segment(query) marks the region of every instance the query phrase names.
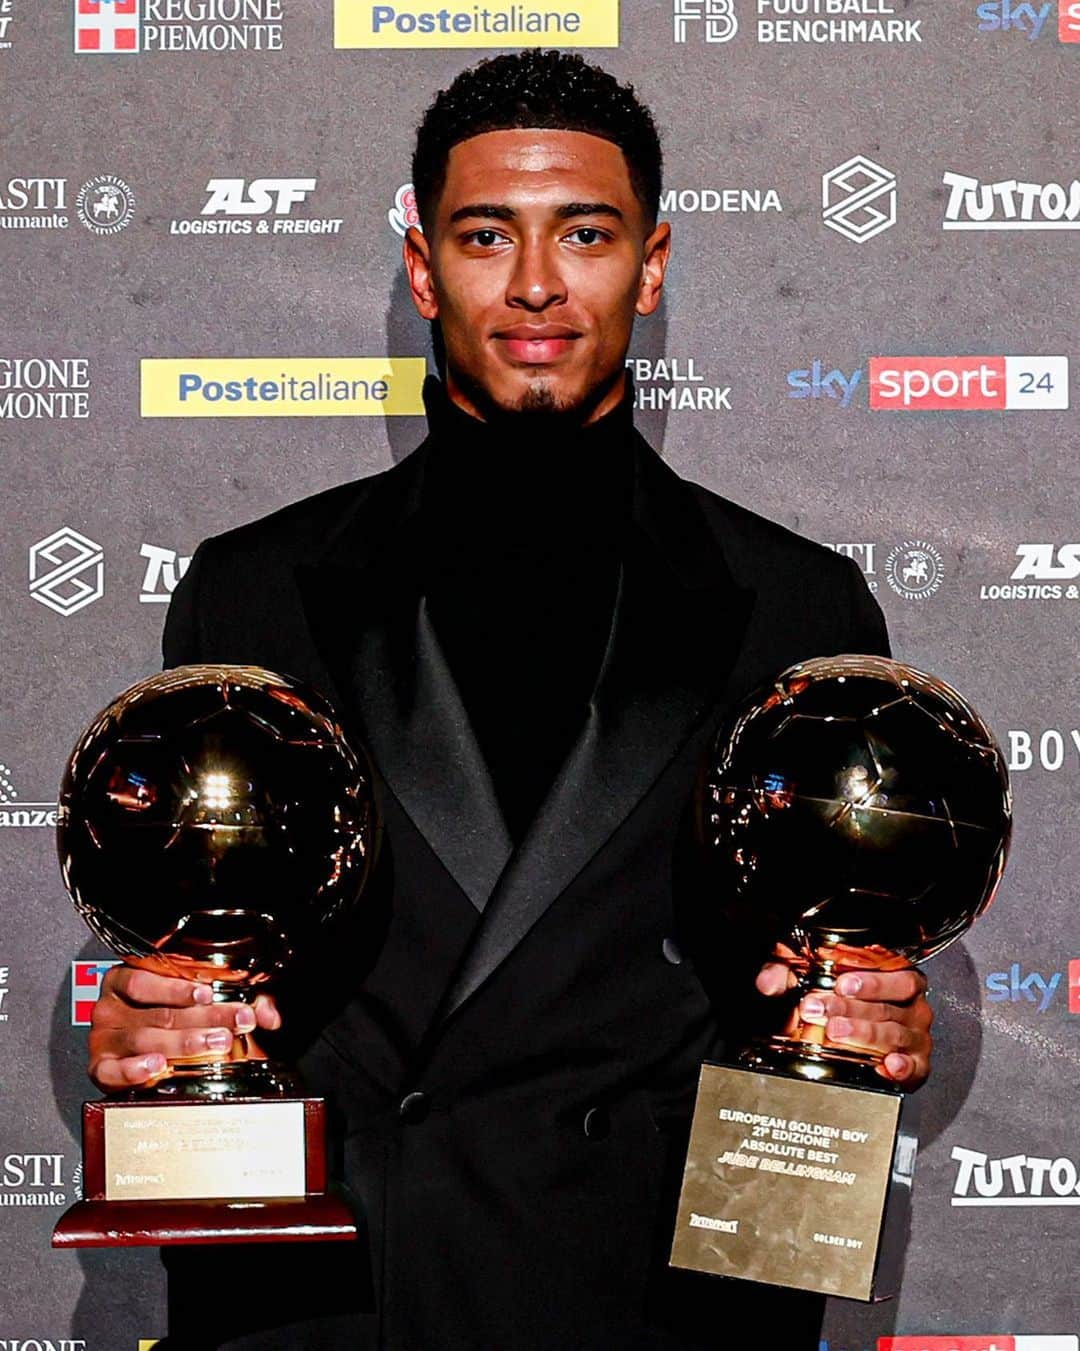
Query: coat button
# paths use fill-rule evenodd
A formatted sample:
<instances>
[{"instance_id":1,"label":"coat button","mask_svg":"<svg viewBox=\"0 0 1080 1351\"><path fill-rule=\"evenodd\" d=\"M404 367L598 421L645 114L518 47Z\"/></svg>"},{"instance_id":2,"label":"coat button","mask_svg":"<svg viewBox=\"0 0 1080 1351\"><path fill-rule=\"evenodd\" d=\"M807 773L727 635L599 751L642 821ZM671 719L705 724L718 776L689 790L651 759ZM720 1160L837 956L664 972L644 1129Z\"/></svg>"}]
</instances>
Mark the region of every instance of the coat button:
<instances>
[{"instance_id":1,"label":"coat button","mask_svg":"<svg viewBox=\"0 0 1080 1351\"><path fill-rule=\"evenodd\" d=\"M592 1107L586 1113L583 1120L583 1130L586 1137L592 1140L602 1139L607 1136L610 1130L610 1119L607 1110L602 1107Z\"/></svg>"},{"instance_id":2,"label":"coat button","mask_svg":"<svg viewBox=\"0 0 1080 1351\"><path fill-rule=\"evenodd\" d=\"M430 1106L430 1100L424 1092L415 1091L406 1095L399 1105L398 1113L401 1120L408 1124L416 1124L423 1121L427 1117Z\"/></svg>"},{"instance_id":3,"label":"coat button","mask_svg":"<svg viewBox=\"0 0 1080 1351\"><path fill-rule=\"evenodd\" d=\"M683 959L682 954L678 946L672 938L668 937L663 940L662 951L664 957L666 961L673 965L677 965L681 963Z\"/></svg>"}]
</instances>

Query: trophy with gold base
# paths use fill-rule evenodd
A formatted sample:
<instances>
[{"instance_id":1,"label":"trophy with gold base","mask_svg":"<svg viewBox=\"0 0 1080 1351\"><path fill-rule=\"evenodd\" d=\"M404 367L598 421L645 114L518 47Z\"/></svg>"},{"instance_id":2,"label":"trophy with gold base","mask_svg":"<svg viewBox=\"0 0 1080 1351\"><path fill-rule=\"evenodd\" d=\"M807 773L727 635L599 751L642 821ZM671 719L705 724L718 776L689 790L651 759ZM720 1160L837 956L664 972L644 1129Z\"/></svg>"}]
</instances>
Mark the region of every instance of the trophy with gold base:
<instances>
[{"instance_id":1,"label":"trophy with gold base","mask_svg":"<svg viewBox=\"0 0 1080 1351\"><path fill-rule=\"evenodd\" d=\"M214 1002L253 1001L325 928L355 906L372 866L379 831L370 769L362 752L349 745L330 705L314 690L286 676L249 665L189 665L154 675L123 691L83 732L67 764L59 796L58 847L63 879L77 909L97 936L131 966L209 984ZM239 1037L229 1058L206 1054L173 1061L150 1084L83 1105L84 1199L63 1214L52 1236L56 1247L354 1238L357 1226L349 1208L327 1185L324 1100L306 1093L294 1071L263 1056L248 1037Z\"/></svg>"},{"instance_id":2,"label":"trophy with gold base","mask_svg":"<svg viewBox=\"0 0 1080 1351\"><path fill-rule=\"evenodd\" d=\"M917 1141L901 1122L901 1095L876 1069L879 1056L828 1042L823 1026L802 1023L796 1006L809 993L827 994L847 970L906 968L935 954L962 935L991 902L1002 874L1011 831L1011 797L1004 758L992 734L969 703L942 680L886 658L850 654L799 663L750 701L714 745L697 794L697 834L707 854L723 926L760 925L795 976L788 1026L736 1051L733 1064L702 1066L671 1256L671 1265L850 1298L876 1300L894 1294L900 1255L897 1217L911 1184Z\"/></svg>"}]
</instances>

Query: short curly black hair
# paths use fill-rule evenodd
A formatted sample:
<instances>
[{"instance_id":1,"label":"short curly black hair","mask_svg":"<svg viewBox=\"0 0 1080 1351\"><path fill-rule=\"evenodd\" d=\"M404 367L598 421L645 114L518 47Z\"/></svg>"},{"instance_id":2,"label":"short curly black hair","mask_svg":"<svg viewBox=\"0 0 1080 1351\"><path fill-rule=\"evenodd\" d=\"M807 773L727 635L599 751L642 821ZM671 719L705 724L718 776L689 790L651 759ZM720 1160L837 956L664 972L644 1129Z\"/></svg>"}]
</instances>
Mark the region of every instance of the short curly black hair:
<instances>
[{"instance_id":1,"label":"short curly black hair","mask_svg":"<svg viewBox=\"0 0 1080 1351\"><path fill-rule=\"evenodd\" d=\"M597 135L619 146L627 162L631 183L652 229L658 215L662 173L662 154L659 135L651 112L638 99L631 84L622 85L608 72L585 61L580 55L556 50L528 49L483 60L460 73L447 89L440 91L419 124L412 162L412 180L422 227L433 220L434 209L445 182L448 155L454 144L484 132L516 128L542 128L581 131Z\"/></svg>"}]
</instances>

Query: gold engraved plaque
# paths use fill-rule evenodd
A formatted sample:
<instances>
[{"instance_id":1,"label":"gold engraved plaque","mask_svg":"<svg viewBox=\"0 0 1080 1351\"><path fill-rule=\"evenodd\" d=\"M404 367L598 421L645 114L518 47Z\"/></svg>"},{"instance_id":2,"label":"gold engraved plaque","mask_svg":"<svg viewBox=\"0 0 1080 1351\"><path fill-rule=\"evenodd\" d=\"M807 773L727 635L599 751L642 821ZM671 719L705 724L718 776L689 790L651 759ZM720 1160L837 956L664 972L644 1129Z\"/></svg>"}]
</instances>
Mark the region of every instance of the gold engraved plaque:
<instances>
[{"instance_id":1,"label":"gold engraved plaque","mask_svg":"<svg viewBox=\"0 0 1080 1351\"><path fill-rule=\"evenodd\" d=\"M304 1197L306 1189L304 1104L299 1101L231 1103L131 1106L105 1113L105 1200L146 1200L239 1199Z\"/></svg>"},{"instance_id":2,"label":"gold engraved plaque","mask_svg":"<svg viewBox=\"0 0 1080 1351\"><path fill-rule=\"evenodd\" d=\"M701 1070L670 1265L863 1300L872 1299L882 1243L886 1204L896 1151L901 1104L899 1096L707 1064ZM913 1154L904 1161L909 1177Z\"/></svg>"}]
</instances>

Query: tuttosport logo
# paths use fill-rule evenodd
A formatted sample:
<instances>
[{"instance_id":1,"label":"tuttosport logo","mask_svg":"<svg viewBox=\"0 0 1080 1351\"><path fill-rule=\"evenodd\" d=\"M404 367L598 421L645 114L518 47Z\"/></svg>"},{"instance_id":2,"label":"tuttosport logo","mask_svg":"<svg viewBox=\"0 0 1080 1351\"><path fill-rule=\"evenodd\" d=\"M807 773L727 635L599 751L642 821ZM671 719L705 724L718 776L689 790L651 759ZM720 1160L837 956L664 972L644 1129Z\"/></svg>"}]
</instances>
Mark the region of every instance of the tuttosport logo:
<instances>
[{"instance_id":1,"label":"tuttosport logo","mask_svg":"<svg viewBox=\"0 0 1080 1351\"><path fill-rule=\"evenodd\" d=\"M950 190L942 227L946 231L1005 231L1080 230L1080 180L1074 179L1067 186L1057 182L1044 184L1014 179L983 183L977 178L946 171L942 181Z\"/></svg>"},{"instance_id":2,"label":"tuttosport logo","mask_svg":"<svg viewBox=\"0 0 1080 1351\"><path fill-rule=\"evenodd\" d=\"M1066 1157L1051 1158L1020 1153L1002 1158L990 1158L984 1153L957 1146L951 1150L951 1158L958 1164L951 1204L957 1207L1039 1207L1080 1205L1080 1175L1074 1162Z\"/></svg>"},{"instance_id":3,"label":"tuttosport logo","mask_svg":"<svg viewBox=\"0 0 1080 1351\"><path fill-rule=\"evenodd\" d=\"M868 408L877 411L919 412L927 411L1055 411L1069 408L1069 358L1056 356L994 356L938 357L889 356L871 358L868 364ZM807 367L787 372L789 398L835 400L843 410L850 406L864 376L862 367L849 373L816 359Z\"/></svg>"},{"instance_id":4,"label":"tuttosport logo","mask_svg":"<svg viewBox=\"0 0 1080 1351\"><path fill-rule=\"evenodd\" d=\"M987 1001L991 1003L1029 1003L1034 1005L1040 1013L1046 1012L1054 1001L1057 991L1064 986L1065 1003L1069 1014L1080 1014L1080 958L1068 961L1066 972L1058 971L1046 976L1037 971L1025 972L1020 962L1013 962L1007 971L990 972L986 978Z\"/></svg>"},{"instance_id":5,"label":"tuttosport logo","mask_svg":"<svg viewBox=\"0 0 1080 1351\"><path fill-rule=\"evenodd\" d=\"M1040 0L1036 3L1029 3L1025 0L986 0L976 6L976 14L979 19L978 30L982 32L1018 32L1033 41L1043 34L1056 9L1057 15L1056 33L1061 42L1080 42L1080 0L1057 0L1056 6L1051 0Z\"/></svg>"}]
</instances>

